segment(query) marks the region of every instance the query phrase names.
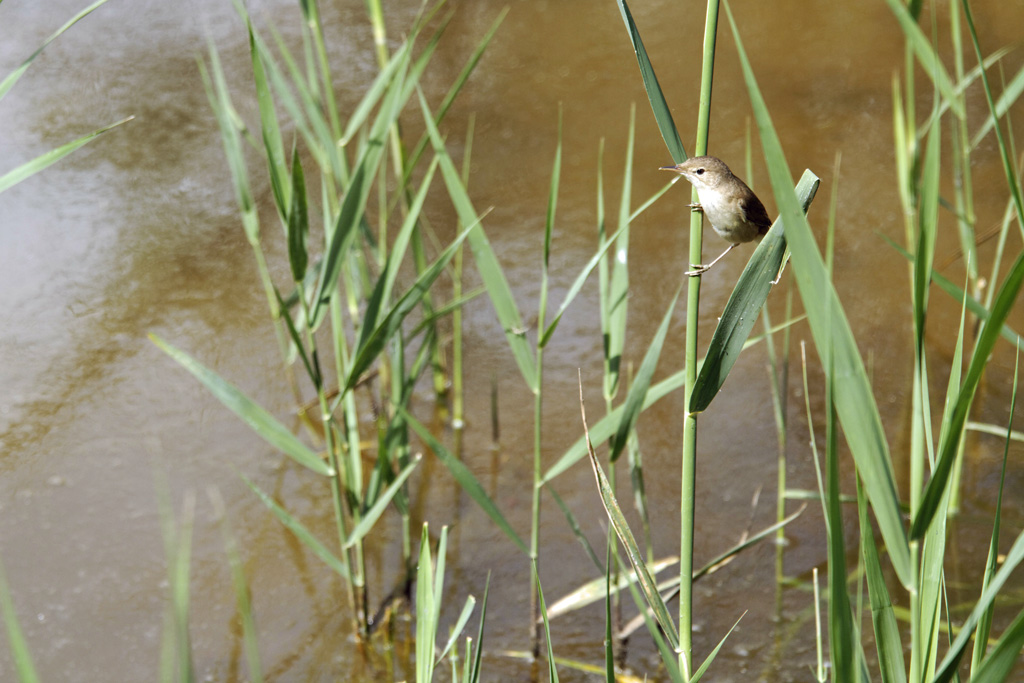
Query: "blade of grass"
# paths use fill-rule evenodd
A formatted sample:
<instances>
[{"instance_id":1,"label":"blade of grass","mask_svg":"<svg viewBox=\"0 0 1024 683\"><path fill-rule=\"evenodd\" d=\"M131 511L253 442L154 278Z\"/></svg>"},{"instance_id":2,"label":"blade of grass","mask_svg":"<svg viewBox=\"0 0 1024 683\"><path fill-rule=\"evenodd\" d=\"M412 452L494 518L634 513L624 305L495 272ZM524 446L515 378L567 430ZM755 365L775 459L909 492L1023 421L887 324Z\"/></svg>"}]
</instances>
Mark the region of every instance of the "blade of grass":
<instances>
[{"instance_id":1,"label":"blade of grass","mask_svg":"<svg viewBox=\"0 0 1024 683\"><path fill-rule=\"evenodd\" d=\"M24 163L0 176L0 193L33 175L41 171L100 136L114 128L134 119L133 115L99 129L77 139L45 153L28 162Z\"/></svg>"},{"instance_id":2,"label":"blade of grass","mask_svg":"<svg viewBox=\"0 0 1024 683\"><path fill-rule=\"evenodd\" d=\"M235 196L242 219L244 232L251 245L255 246L259 244L259 219L251 189L244 153L239 135L240 119L232 104L221 62L215 46L211 41L209 48L210 69L199 59L198 65L210 105L217 119L225 155L231 172ZM266 282L268 303L274 298L269 290L270 283Z\"/></svg>"},{"instance_id":3,"label":"blade of grass","mask_svg":"<svg viewBox=\"0 0 1024 683\"><path fill-rule=\"evenodd\" d=\"M328 233L322 272L312 304L310 316L314 328L318 325L325 310L324 304L336 289L343 261L354 238L359 224L363 217L372 181L386 149L385 140L391 125L397 119L400 108L400 86L405 70L403 66L382 105L370 134L370 138L355 166L333 229Z\"/></svg>"},{"instance_id":4,"label":"blade of grass","mask_svg":"<svg viewBox=\"0 0 1024 683\"><path fill-rule=\"evenodd\" d=\"M550 324L545 329L538 343L542 347L546 346L557 327L564 313L568 308L582 289L589 276L598 265L603 257L613 245L617 245L617 240L621 238L628 228L628 224L619 229L606 240L595 254L583 267L570 287Z\"/></svg>"},{"instance_id":5,"label":"blade of grass","mask_svg":"<svg viewBox=\"0 0 1024 683\"><path fill-rule=\"evenodd\" d=\"M603 597L604 603L605 629L604 647L605 683L615 683L616 679L615 672L615 635L612 630L615 619L613 612L616 602L613 598L612 590L613 572L615 568L613 565L616 561L616 548L614 542L608 534L606 540L606 554L604 576L604 593ZM549 619L548 610L545 610L545 614ZM625 572L619 572L618 576L622 576Z\"/></svg>"},{"instance_id":6,"label":"blade of grass","mask_svg":"<svg viewBox=\"0 0 1024 683\"><path fill-rule=\"evenodd\" d=\"M691 678L689 683L698 683L711 665L728 638L735 629L746 612L740 617L723 637L712 651L696 670Z\"/></svg>"},{"instance_id":7,"label":"blade of grass","mask_svg":"<svg viewBox=\"0 0 1024 683\"><path fill-rule=\"evenodd\" d=\"M569 447L559 460L549 468L541 482L546 484L564 472L588 454L585 439L582 435L573 445ZM647 409L670 393L684 386L685 378L685 370L680 370L652 386L648 391L641 412ZM607 413L590 429L594 441L604 442L614 434L620 421L624 406L620 405ZM777 326L771 331L775 332L806 318L802 315ZM759 342L763 335L746 340L744 348Z\"/></svg>"},{"instance_id":8,"label":"blade of grass","mask_svg":"<svg viewBox=\"0 0 1024 683\"><path fill-rule=\"evenodd\" d=\"M354 353L355 357L348 372L345 391L353 389L358 383L362 375L369 367L400 328L406 316L420 304L424 294L443 271L462 243L477 226L470 224L438 257L432 265L422 271L414 283L386 314L378 325L364 325Z\"/></svg>"},{"instance_id":9,"label":"blade of grass","mask_svg":"<svg viewBox=\"0 0 1024 683\"><path fill-rule=\"evenodd\" d=\"M499 14L486 33L478 43L472 54L449 89L437 110L434 119L435 125L440 125L457 96L476 67L504 19L508 13L510 8L506 6ZM424 134L409 157L406 173L406 179L415 167L423 151L430 142L429 134Z\"/></svg>"},{"instance_id":10,"label":"blade of grass","mask_svg":"<svg viewBox=\"0 0 1024 683\"><path fill-rule=\"evenodd\" d=\"M1006 475L1007 465L1019 374L1019 366L1020 352L1016 356L1015 368L1012 391L1004 443L1004 452L1001 468L999 488L995 508L992 533L990 539L990 545L982 581L982 593L986 589L995 571L998 560L998 555L1002 506ZM994 609L991 607L982 614L978 624L978 632L974 642L974 650L972 656L972 672L977 671L985 655L988 640L991 630Z\"/></svg>"},{"instance_id":11,"label":"blade of grass","mask_svg":"<svg viewBox=\"0 0 1024 683\"><path fill-rule=\"evenodd\" d=\"M982 302L970 295L967 291L933 269L931 276L932 282L948 295L958 301L963 301L970 313L984 322L988 321L990 317L989 311ZM1004 321L1000 331L1002 337L1024 351L1024 341L1021 340L1021 336ZM908 261L912 261L913 257L908 251L884 235L881 237Z\"/></svg>"},{"instance_id":12,"label":"blade of grass","mask_svg":"<svg viewBox=\"0 0 1024 683\"><path fill-rule=\"evenodd\" d=\"M1020 653L1024 645L1024 611L1022 611L1004 631L998 641L975 674L970 677L971 683L1002 683L1017 666Z\"/></svg>"},{"instance_id":13,"label":"blade of grass","mask_svg":"<svg viewBox=\"0 0 1024 683\"><path fill-rule=\"evenodd\" d=\"M605 400L609 403L617 392L619 384L623 349L625 344L628 307L629 272L628 263L630 234L627 229L631 219L629 214L631 201L632 175L635 135L635 104L630 105L630 121L621 196L619 205L618 228L615 239L616 246L610 261L610 273L602 272L604 280L601 294L602 310L602 330L605 341ZM599 233L604 239L604 225Z\"/></svg>"},{"instance_id":14,"label":"blade of grass","mask_svg":"<svg viewBox=\"0 0 1024 683\"><path fill-rule=\"evenodd\" d=\"M290 193L291 199L287 223L287 235L289 262L294 280L298 283L302 282L305 276L308 263L308 245L309 219L304 174L296 146L293 150L292 161L291 186Z\"/></svg>"},{"instance_id":15,"label":"blade of grass","mask_svg":"<svg viewBox=\"0 0 1024 683\"><path fill-rule=\"evenodd\" d=\"M994 112L989 115L984 123L971 141L971 149L976 148L984 137L996 126L996 121L1004 116L1024 92L1024 66L1007 84L995 104Z\"/></svg>"},{"instance_id":16,"label":"blade of grass","mask_svg":"<svg viewBox=\"0 0 1024 683\"><path fill-rule=\"evenodd\" d=\"M467 674L464 678L463 683L478 683L480 677L483 647L483 642L484 628L489 591L489 584L491 575L489 570L486 581L484 593L481 605L481 612L476 641L473 657L466 669Z\"/></svg>"},{"instance_id":17,"label":"blade of grass","mask_svg":"<svg viewBox=\"0 0 1024 683\"><path fill-rule=\"evenodd\" d=\"M776 220L775 224L758 246L740 276L726 305L712 338L692 392L689 409L691 413L699 413L706 409L720 390L754 326L781 267L786 248L784 221ZM812 172L806 169L795 190L805 213L814 197L821 181Z\"/></svg>"},{"instance_id":18,"label":"blade of grass","mask_svg":"<svg viewBox=\"0 0 1024 683\"><path fill-rule=\"evenodd\" d=\"M567 470L574 464L587 455L587 442L585 436L581 436L545 474L542 480L543 484L549 482ZM665 396L683 386L685 377L685 371L681 370L651 387L648 392L641 410L645 410ZM624 405L620 405L600 419L591 430L592 439L599 442L603 442L611 437L617 428L624 410Z\"/></svg>"},{"instance_id":19,"label":"blade of grass","mask_svg":"<svg viewBox=\"0 0 1024 683\"><path fill-rule=\"evenodd\" d=\"M472 226L468 238L480 275L486 287L517 364L529 388L534 392L540 391L537 382L537 364L529 344L518 308L500 264L489 242L462 182L460 174L448 154L432 116L423 93L418 92L425 123L435 151L439 158L442 172L452 202L463 225Z\"/></svg>"},{"instance_id":20,"label":"blade of grass","mask_svg":"<svg viewBox=\"0 0 1024 683\"><path fill-rule=\"evenodd\" d=\"M599 464L587 430L583 398L582 381L580 381L580 402L586 441L591 465L594 472L601 499L610 521L624 547L633 567L642 591L649 605L654 611L655 618L667 636L673 649L678 651L680 642L678 632L665 604L660 595L656 583L630 530L627 522L616 500L611 487Z\"/></svg>"},{"instance_id":21,"label":"blade of grass","mask_svg":"<svg viewBox=\"0 0 1024 683\"><path fill-rule=\"evenodd\" d=\"M834 399L834 369L830 368L825 373L826 386L825 391L826 437L825 458L826 463L825 488L821 493L826 530L828 554L828 615L831 661L836 680L856 682L856 652L858 644L849 595L846 589L846 570L844 529L840 497L838 438L838 429ZM833 354L825 357L831 359Z\"/></svg>"},{"instance_id":22,"label":"blade of grass","mask_svg":"<svg viewBox=\"0 0 1024 683\"><path fill-rule=\"evenodd\" d=\"M47 46L80 20L106 2L108 0L98 0L75 15L56 31L52 34L14 71L0 81L0 100L9 91Z\"/></svg>"},{"instance_id":23,"label":"blade of grass","mask_svg":"<svg viewBox=\"0 0 1024 683\"><path fill-rule=\"evenodd\" d=\"M909 586L911 573L909 547L902 519L889 451L877 406L852 332L799 203L781 145L747 57L731 12L726 4L728 14L758 127L776 201L785 224L787 241L792 252L793 269L819 354L824 355L833 347L836 405L848 444L864 480L866 489L897 575L904 586Z\"/></svg>"},{"instance_id":24,"label":"blade of grass","mask_svg":"<svg viewBox=\"0 0 1024 683\"><path fill-rule=\"evenodd\" d=\"M345 130L338 144L343 147L349 144L365 123L387 89L396 72L403 62L407 51L411 50L412 44L407 40L400 46L386 66L378 74L351 115Z\"/></svg>"},{"instance_id":25,"label":"blade of grass","mask_svg":"<svg viewBox=\"0 0 1024 683\"><path fill-rule=\"evenodd\" d=\"M236 11L246 24L249 40L251 65L260 117L260 125L268 167L268 173L277 208L283 221L287 218L283 210L291 204L291 189L287 181L288 173L282 137L260 50L257 45L255 33L250 17L241 0L233 0Z\"/></svg>"},{"instance_id":26,"label":"blade of grass","mask_svg":"<svg viewBox=\"0 0 1024 683\"><path fill-rule=\"evenodd\" d=\"M435 662L434 655L438 613L442 596L435 593L433 570L430 548L430 540L427 523L424 523L422 528L416 584L416 641L415 645L416 663L416 683L427 683L431 681ZM438 562L443 556L446 527L443 527L438 547Z\"/></svg>"},{"instance_id":27,"label":"blade of grass","mask_svg":"<svg viewBox=\"0 0 1024 683\"><path fill-rule=\"evenodd\" d=\"M527 547L502 514L497 506L487 494L483 487L464 463L459 460L437 439L430 432L425 426L399 406L399 411L432 452L442 461L462 488L481 508L519 549L528 554Z\"/></svg>"},{"instance_id":28,"label":"blade of grass","mask_svg":"<svg viewBox=\"0 0 1024 683\"><path fill-rule=\"evenodd\" d=\"M985 323L979 335L963 385L957 397L948 432L940 444L936 466L912 525L910 538L917 539L922 537L934 518L951 472L966 417L987 362L1003 324L1014 306L1024 280L1024 252L1021 252L1014 262L1000 288L992 307L990 319ZM1019 224L1024 225L1024 198L1014 170L1013 163L1000 127L996 125L995 130L1003 164L1004 172L1014 204ZM977 59L981 63L983 59L970 7L966 0L962 4ZM987 75L982 71L981 76L990 113L994 113L995 107Z\"/></svg>"},{"instance_id":29,"label":"blade of grass","mask_svg":"<svg viewBox=\"0 0 1024 683\"><path fill-rule=\"evenodd\" d=\"M297 519L289 513L272 498L242 474L242 479L257 496L273 513L296 537L299 541L343 578L347 581L350 580L350 574L347 566L328 549Z\"/></svg>"},{"instance_id":30,"label":"blade of grass","mask_svg":"<svg viewBox=\"0 0 1024 683\"><path fill-rule=\"evenodd\" d=\"M644 598L634 582L629 582L629 589L638 610L658 650L663 665L672 683L685 683L686 681L681 671L675 650L665 641L665 632L658 625L652 615L652 611L646 606ZM619 574L623 572L624 567L619 567ZM613 553L613 557L618 556Z\"/></svg>"},{"instance_id":31,"label":"blade of grass","mask_svg":"<svg viewBox=\"0 0 1024 683\"><path fill-rule=\"evenodd\" d=\"M861 540L860 547L865 566L875 640L882 683L905 683L907 679L902 643L896 618L882 571L877 548L868 515L868 507L861 483L858 479L857 485L858 501L858 513Z\"/></svg>"},{"instance_id":32,"label":"blade of grass","mask_svg":"<svg viewBox=\"0 0 1024 683\"><path fill-rule=\"evenodd\" d=\"M605 566L601 563L589 541L579 525L574 514L558 494L552 486L546 486L548 492L552 497L563 514L574 536L581 545L587 555L594 564L598 571L605 572Z\"/></svg>"},{"instance_id":33,"label":"blade of grass","mask_svg":"<svg viewBox=\"0 0 1024 683\"><path fill-rule=\"evenodd\" d=\"M548 671L550 683L558 683L559 679L557 669L553 648L549 624L546 613L547 612L541 585L538 579L537 584L538 597L540 608L540 613L542 617L546 644ZM536 575L536 568L534 572Z\"/></svg>"},{"instance_id":34,"label":"blade of grass","mask_svg":"<svg viewBox=\"0 0 1024 683\"><path fill-rule=\"evenodd\" d=\"M8 645L18 678L21 683L39 683L40 680L32 660L27 643L17 617L11 597L4 569L0 563L0 605L7 634Z\"/></svg>"},{"instance_id":35,"label":"blade of grass","mask_svg":"<svg viewBox=\"0 0 1024 683\"><path fill-rule=\"evenodd\" d=\"M650 344L634 380L630 386L617 429L610 446L609 461L614 463L623 451L643 406L671 322L679 296L685 283L681 283L669 305L657 330Z\"/></svg>"},{"instance_id":36,"label":"blade of grass","mask_svg":"<svg viewBox=\"0 0 1024 683\"><path fill-rule=\"evenodd\" d=\"M155 334L149 334L150 340L199 380L222 404L233 412L254 430L257 434L276 449L284 453L300 464L319 474L330 476L334 473L327 463L302 442L270 413L216 373L200 363L190 355L166 342Z\"/></svg>"},{"instance_id":37,"label":"blade of grass","mask_svg":"<svg viewBox=\"0 0 1024 683\"><path fill-rule=\"evenodd\" d=\"M938 55L935 51L929 39L921 29L914 18L903 4L897 0L885 0L897 19L924 72L929 75L941 93L943 98L958 117L962 119L965 115L962 101L957 95L951 79Z\"/></svg>"},{"instance_id":38,"label":"blade of grass","mask_svg":"<svg viewBox=\"0 0 1024 683\"><path fill-rule=\"evenodd\" d=\"M459 617L451 630L448 641L437 658L438 662L442 660L457 642L474 609L476 600L473 596L468 596Z\"/></svg>"},{"instance_id":39,"label":"blade of grass","mask_svg":"<svg viewBox=\"0 0 1024 683\"><path fill-rule=\"evenodd\" d=\"M352 547L367 535L395 496L400 492L402 486L422 459L418 454L396 475L394 479L384 491L378 495L373 505L363 514L358 523L353 528L343 547L347 549Z\"/></svg>"},{"instance_id":40,"label":"blade of grass","mask_svg":"<svg viewBox=\"0 0 1024 683\"><path fill-rule=\"evenodd\" d=\"M1010 576L1024 558L1024 531L1022 531L1015 540L999 570L994 575L967 619L962 625L958 634L942 662L932 683L948 683L957 675L959 663L975 630L976 626L984 614L991 606Z\"/></svg>"},{"instance_id":41,"label":"blade of grass","mask_svg":"<svg viewBox=\"0 0 1024 683\"><path fill-rule=\"evenodd\" d=\"M680 163L685 160L687 156L670 111L638 30L625 0L616 0L637 58L641 74L656 121L663 138L674 161Z\"/></svg>"}]
</instances>

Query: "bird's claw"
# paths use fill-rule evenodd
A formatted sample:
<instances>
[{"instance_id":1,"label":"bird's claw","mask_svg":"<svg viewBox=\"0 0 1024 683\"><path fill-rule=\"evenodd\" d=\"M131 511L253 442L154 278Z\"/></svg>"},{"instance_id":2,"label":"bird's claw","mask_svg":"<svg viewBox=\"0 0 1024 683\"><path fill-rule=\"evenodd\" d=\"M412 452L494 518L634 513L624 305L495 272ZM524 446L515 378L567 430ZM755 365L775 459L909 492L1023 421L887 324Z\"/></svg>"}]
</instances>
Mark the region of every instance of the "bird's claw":
<instances>
[{"instance_id":1,"label":"bird's claw","mask_svg":"<svg viewBox=\"0 0 1024 683\"><path fill-rule=\"evenodd\" d=\"M690 266L693 270L686 271L685 274L690 277L695 277L700 275L710 269L710 265L694 264L690 264Z\"/></svg>"},{"instance_id":2,"label":"bird's claw","mask_svg":"<svg viewBox=\"0 0 1024 683\"><path fill-rule=\"evenodd\" d=\"M687 206L696 212L703 212L703 208L701 204L699 203L691 203L687 205Z\"/></svg>"}]
</instances>

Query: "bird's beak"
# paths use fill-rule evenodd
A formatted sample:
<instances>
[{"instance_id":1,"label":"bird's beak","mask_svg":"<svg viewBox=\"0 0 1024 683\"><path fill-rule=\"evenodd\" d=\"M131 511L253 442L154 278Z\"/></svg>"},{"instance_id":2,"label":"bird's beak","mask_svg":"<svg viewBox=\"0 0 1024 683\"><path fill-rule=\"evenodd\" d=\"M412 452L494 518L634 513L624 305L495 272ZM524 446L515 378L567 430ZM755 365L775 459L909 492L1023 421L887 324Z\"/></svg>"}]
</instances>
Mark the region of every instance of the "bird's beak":
<instances>
[{"instance_id":1,"label":"bird's beak","mask_svg":"<svg viewBox=\"0 0 1024 683\"><path fill-rule=\"evenodd\" d=\"M672 165L674 166L670 166L660 167L659 170L665 170L670 171L679 172L679 170L678 165Z\"/></svg>"}]
</instances>

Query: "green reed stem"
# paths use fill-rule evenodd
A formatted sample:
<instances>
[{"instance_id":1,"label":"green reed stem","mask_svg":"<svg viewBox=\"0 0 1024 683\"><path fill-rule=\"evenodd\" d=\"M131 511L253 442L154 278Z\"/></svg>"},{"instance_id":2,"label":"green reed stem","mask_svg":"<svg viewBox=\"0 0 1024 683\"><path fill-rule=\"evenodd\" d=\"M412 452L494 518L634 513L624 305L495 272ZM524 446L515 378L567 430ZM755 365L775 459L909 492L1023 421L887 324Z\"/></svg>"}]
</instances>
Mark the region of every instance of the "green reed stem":
<instances>
[{"instance_id":1,"label":"green reed stem","mask_svg":"<svg viewBox=\"0 0 1024 683\"><path fill-rule=\"evenodd\" d=\"M453 339L452 344L452 424L457 433L462 431L464 425L463 355L462 307L458 306L452 312ZM475 115L471 114L468 123L462 169L462 182L467 191L469 186L473 140L475 125ZM461 245L453 258L453 291L452 298L456 301L461 300L463 293L462 285L463 265L463 249ZM456 228L456 234L461 233L463 227L460 220Z\"/></svg>"},{"instance_id":2,"label":"green reed stem","mask_svg":"<svg viewBox=\"0 0 1024 683\"><path fill-rule=\"evenodd\" d=\"M695 514L695 499L697 414L686 414L684 421L680 505L680 580L679 619L680 650L679 655L680 668L685 678L689 679L692 672L692 585ZM705 27L703 60L695 153L699 157L707 153L715 51L719 8L719 0L709 0ZM697 373L697 354L700 286L701 277L689 277L687 293L687 312L685 350L685 370L684 405L689 405ZM701 264L703 213L691 213L689 263ZM695 204L698 200L695 188L690 196Z\"/></svg>"},{"instance_id":3,"label":"green reed stem","mask_svg":"<svg viewBox=\"0 0 1024 683\"><path fill-rule=\"evenodd\" d=\"M365 632L368 615L368 609L365 598L365 568L362 562L362 540L357 542L354 554L356 561L352 563L350 552L344 549L346 535L346 509L352 516L353 525L358 523L359 507L354 501L359 499L358 492L362 485L361 454L359 446L358 419L353 391L345 391L339 399L344 419L343 426L344 439L339 439L334 447L328 446L327 453L335 473L331 478L332 502L342 559L349 568L352 581L345 583L348 597L353 608L353 621L358 633ZM349 356L342 318L340 296L333 296L330 306L330 311L334 341L333 346L338 386L344 387L344 374L351 361ZM332 415L337 403L325 409L324 416ZM333 421L325 420L325 430L333 430ZM334 444L333 433L329 436L325 433L327 444Z\"/></svg>"},{"instance_id":4,"label":"green reed stem","mask_svg":"<svg viewBox=\"0 0 1024 683\"><path fill-rule=\"evenodd\" d=\"M537 389L534 395L534 423L533 448L534 452L533 465L533 487L531 503L531 521L530 554L531 564L530 575L531 597L530 608L531 630L530 629L532 655L536 659L540 652L540 637L541 633L539 619L538 589L540 584L538 571L539 557L539 525L541 504L540 497L543 476L541 458L542 391L541 387L543 362L543 347L537 349ZM543 317L541 317L541 326L543 326Z\"/></svg>"}]
</instances>

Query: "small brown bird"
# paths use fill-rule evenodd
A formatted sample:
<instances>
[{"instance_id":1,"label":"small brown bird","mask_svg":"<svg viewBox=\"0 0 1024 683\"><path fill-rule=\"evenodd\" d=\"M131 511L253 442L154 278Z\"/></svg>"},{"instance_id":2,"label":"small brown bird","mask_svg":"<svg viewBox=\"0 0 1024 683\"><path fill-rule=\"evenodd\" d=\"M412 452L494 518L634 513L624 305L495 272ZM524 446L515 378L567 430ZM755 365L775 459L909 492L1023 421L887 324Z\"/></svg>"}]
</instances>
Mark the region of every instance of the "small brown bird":
<instances>
[{"instance_id":1,"label":"small brown bird","mask_svg":"<svg viewBox=\"0 0 1024 683\"><path fill-rule=\"evenodd\" d=\"M696 188L700 203L687 205L705 214L717 234L732 244L719 256L707 265L691 264L692 270L685 273L691 277L704 273L739 244L753 241L767 233L772 223L762 203L748 186L731 172L727 165L718 158L710 156L692 157L681 164L660 168L678 173L684 177Z\"/></svg>"}]
</instances>

